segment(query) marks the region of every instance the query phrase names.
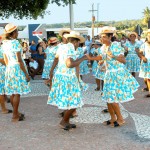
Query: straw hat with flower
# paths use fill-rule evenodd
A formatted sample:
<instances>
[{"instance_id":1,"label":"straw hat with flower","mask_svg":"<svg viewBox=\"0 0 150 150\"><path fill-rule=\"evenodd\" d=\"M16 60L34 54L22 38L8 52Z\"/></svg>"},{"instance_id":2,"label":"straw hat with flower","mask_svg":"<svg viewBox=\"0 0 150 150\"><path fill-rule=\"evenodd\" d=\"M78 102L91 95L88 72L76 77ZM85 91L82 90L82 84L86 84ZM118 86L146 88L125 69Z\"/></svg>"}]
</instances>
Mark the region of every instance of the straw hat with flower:
<instances>
[{"instance_id":1,"label":"straw hat with flower","mask_svg":"<svg viewBox=\"0 0 150 150\"><path fill-rule=\"evenodd\" d=\"M79 32L75 31L71 31L70 34L66 34L63 36L67 39L70 37L79 39L80 41L80 43L84 43L85 42L85 38L82 36L81 36Z\"/></svg>"},{"instance_id":2,"label":"straw hat with flower","mask_svg":"<svg viewBox=\"0 0 150 150\"><path fill-rule=\"evenodd\" d=\"M49 44L57 43L58 42L58 38L56 37L51 37L48 41Z\"/></svg>"}]
</instances>

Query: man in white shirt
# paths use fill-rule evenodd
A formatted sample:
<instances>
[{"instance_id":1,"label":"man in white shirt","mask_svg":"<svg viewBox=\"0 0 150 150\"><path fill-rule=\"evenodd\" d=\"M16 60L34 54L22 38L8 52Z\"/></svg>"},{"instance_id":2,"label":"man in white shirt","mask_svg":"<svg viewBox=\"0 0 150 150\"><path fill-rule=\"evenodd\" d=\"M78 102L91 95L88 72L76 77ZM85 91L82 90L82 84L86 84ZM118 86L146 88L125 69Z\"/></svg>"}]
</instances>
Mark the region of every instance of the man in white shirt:
<instances>
[{"instance_id":1,"label":"man in white shirt","mask_svg":"<svg viewBox=\"0 0 150 150\"><path fill-rule=\"evenodd\" d=\"M29 66L34 69L37 69L38 68L38 64L33 58L29 58L30 61Z\"/></svg>"},{"instance_id":2,"label":"man in white shirt","mask_svg":"<svg viewBox=\"0 0 150 150\"><path fill-rule=\"evenodd\" d=\"M142 36L138 35L137 42L138 42L140 46L144 43L141 39L141 37Z\"/></svg>"}]
</instances>

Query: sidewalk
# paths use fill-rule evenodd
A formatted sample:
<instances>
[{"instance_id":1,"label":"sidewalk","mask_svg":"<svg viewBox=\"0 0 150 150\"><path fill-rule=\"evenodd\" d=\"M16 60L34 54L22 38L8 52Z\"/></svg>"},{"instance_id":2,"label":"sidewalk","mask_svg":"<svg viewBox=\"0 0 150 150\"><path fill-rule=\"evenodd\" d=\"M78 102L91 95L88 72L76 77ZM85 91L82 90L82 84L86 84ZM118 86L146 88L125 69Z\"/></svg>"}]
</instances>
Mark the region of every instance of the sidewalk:
<instances>
[{"instance_id":1,"label":"sidewalk","mask_svg":"<svg viewBox=\"0 0 150 150\"><path fill-rule=\"evenodd\" d=\"M11 115L0 115L0 150L150 150L150 98L144 98L145 92L141 92L141 88L143 87L143 80L138 78L137 79L141 86L135 94L135 100L125 104L121 105L121 110L126 122L125 126L114 128L102 125L102 122L109 119L109 114L102 114L100 111L106 108L106 104L101 101L101 97L99 92L94 90L96 87L94 79L91 75L83 76L83 80L87 83L89 83L89 90L83 93L83 99L85 104L83 108L78 109L78 116L71 121L77 124L77 128L68 132L60 129L58 125L61 119L58 115L60 111L55 107L47 105L47 101L49 90L44 84L42 80L40 80L40 76L35 77L35 80L31 81L32 92L28 95L23 96L21 99L20 111L26 114L26 120L22 122L15 123L11 123ZM8 107L11 108L9 104L8 103Z\"/></svg>"}]
</instances>

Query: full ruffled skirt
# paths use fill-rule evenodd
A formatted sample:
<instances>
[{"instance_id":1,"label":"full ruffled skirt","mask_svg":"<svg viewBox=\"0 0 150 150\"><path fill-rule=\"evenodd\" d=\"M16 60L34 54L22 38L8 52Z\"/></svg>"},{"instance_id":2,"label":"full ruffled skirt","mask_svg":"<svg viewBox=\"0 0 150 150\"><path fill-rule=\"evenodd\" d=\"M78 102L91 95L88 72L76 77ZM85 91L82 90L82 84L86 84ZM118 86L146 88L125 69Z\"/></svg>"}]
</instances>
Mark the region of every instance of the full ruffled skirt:
<instances>
[{"instance_id":1,"label":"full ruffled skirt","mask_svg":"<svg viewBox=\"0 0 150 150\"><path fill-rule=\"evenodd\" d=\"M54 61L45 61L43 70L42 74L42 78L45 79L49 79L50 70L52 66L53 62Z\"/></svg>"},{"instance_id":2,"label":"full ruffled skirt","mask_svg":"<svg viewBox=\"0 0 150 150\"><path fill-rule=\"evenodd\" d=\"M98 65L97 68L96 75L95 73L95 78L102 80L104 80L105 76L105 70L103 70L102 71L101 66Z\"/></svg>"},{"instance_id":3,"label":"full ruffled skirt","mask_svg":"<svg viewBox=\"0 0 150 150\"><path fill-rule=\"evenodd\" d=\"M144 63L142 60L141 64L140 69L139 77L144 78L150 79L150 58L149 60L148 58L147 63Z\"/></svg>"},{"instance_id":4,"label":"full ruffled skirt","mask_svg":"<svg viewBox=\"0 0 150 150\"><path fill-rule=\"evenodd\" d=\"M77 75L71 75L57 74L57 72L54 76L50 93L49 94L47 104L53 105L56 106L60 109L68 110L71 109L81 107L83 106L83 104L81 96L81 91L80 84L76 76Z\"/></svg>"},{"instance_id":5,"label":"full ruffled skirt","mask_svg":"<svg viewBox=\"0 0 150 150\"><path fill-rule=\"evenodd\" d=\"M18 94L23 95L21 94L26 94L30 92L31 92L30 85L30 83L26 81L26 78L24 72L23 72L18 64L10 66L8 66L6 67L5 78L5 94L7 95Z\"/></svg>"},{"instance_id":6,"label":"full ruffled skirt","mask_svg":"<svg viewBox=\"0 0 150 150\"><path fill-rule=\"evenodd\" d=\"M138 55L134 54L128 54L126 57L126 64L125 65L129 72L139 72L140 70L140 57L139 59Z\"/></svg>"},{"instance_id":7,"label":"full ruffled skirt","mask_svg":"<svg viewBox=\"0 0 150 150\"><path fill-rule=\"evenodd\" d=\"M87 60L83 61L79 66L79 74L81 75L85 75L89 73L90 73L89 68L87 62Z\"/></svg>"},{"instance_id":8,"label":"full ruffled skirt","mask_svg":"<svg viewBox=\"0 0 150 150\"><path fill-rule=\"evenodd\" d=\"M115 72L106 72L105 78L104 80L104 84L103 91L102 100L106 101L108 103L122 103L133 100L134 98L133 93L137 91L139 86L138 82L136 80L126 69L122 69Z\"/></svg>"}]
</instances>

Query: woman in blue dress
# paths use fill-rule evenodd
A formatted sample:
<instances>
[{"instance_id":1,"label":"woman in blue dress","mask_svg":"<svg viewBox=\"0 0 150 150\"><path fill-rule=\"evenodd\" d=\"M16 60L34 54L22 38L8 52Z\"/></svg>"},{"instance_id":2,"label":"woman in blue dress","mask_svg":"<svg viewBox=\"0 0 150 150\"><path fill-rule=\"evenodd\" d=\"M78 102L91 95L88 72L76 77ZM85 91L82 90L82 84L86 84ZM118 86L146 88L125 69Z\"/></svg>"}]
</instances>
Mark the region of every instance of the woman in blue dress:
<instances>
[{"instance_id":1,"label":"woman in blue dress","mask_svg":"<svg viewBox=\"0 0 150 150\"><path fill-rule=\"evenodd\" d=\"M72 114L76 109L76 108L84 106L83 105L83 104L81 96L81 90L79 80L79 64L86 59L86 56L81 57L83 58L77 59L77 52L75 51L78 47L80 42L84 42L84 39L78 32L72 31L68 34L64 35L67 40L68 40L68 44L65 44L59 47L52 67L50 73L50 78L47 82L51 83L50 84L50 91L47 104L53 105L58 107L60 109L66 110L65 111L64 115L60 123L60 125L64 130L68 130L72 128L76 128L76 124L70 124L70 117ZM57 70L53 77L53 71L57 64L58 64Z\"/></svg>"},{"instance_id":2,"label":"woman in blue dress","mask_svg":"<svg viewBox=\"0 0 150 150\"><path fill-rule=\"evenodd\" d=\"M1 46L2 42L2 38L0 35L0 103L2 111L2 114L5 114L12 113L12 110L7 109L5 103L5 88L4 90L5 84L5 71L6 69L4 60L3 56L3 52Z\"/></svg>"},{"instance_id":3,"label":"woman in blue dress","mask_svg":"<svg viewBox=\"0 0 150 150\"><path fill-rule=\"evenodd\" d=\"M29 93L30 92L30 88L29 83L30 80L25 63L22 57L23 51L21 46L18 40L16 40L18 36L17 26L16 26L13 24L7 24L5 27L5 40L3 40L2 51L3 49L4 55L4 60L6 64L5 81L5 94L11 96L11 101L13 108L13 115L12 120L13 122L22 121L24 120L24 115L19 113L18 109L19 107L20 99L20 95Z\"/></svg>"},{"instance_id":4,"label":"woman in blue dress","mask_svg":"<svg viewBox=\"0 0 150 150\"><path fill-rule=\"evenodd\" d=\"M49 42L50 46L46 48L45 52L46 54L46 58L44 63L44 67L42 75L43 80L44 79L49 79L49 76L50 70L54 60L58 47L57 44L58 46L58 39L55 37L51 37L48 42Z\"/></svg>"},{"instance_id":5,"label":"woman in blue dress","mask_svg":"<svg viewBox=\"0 0 150 150\"><path fill-rule=\"evenodd\" d=\"M87 74L90 73L89 68L87 63L89 62L86 60L84 60L84 61L80 63L79 68L79 73L82 80L82 76ZM77 53L78 57L79 58L80 58L84 56L84 51L82 47L83 43L82 44L81 42L80 47L77 48L77 51L78 55Z\"/></svg>"},{"instance_id":6,"label":"woman in blue dress","mask_svg":"<svg viewBox=\"0 0 150 150\"><path fill-rule=\"evenodd\" d=\"M103 82L104 76L105 74L103 69L104 67L104 62L102 61L96 61L96 65L95 72L94 77L95 75L95 79L97 86L95 90L95 91L99 91L103 89ZM94 54L96 56L100 55L101 53L102 55L102 51L101 48L102 44L100 42L96 41L94 44L95 49Z\"/></svg>"},{"instance_id":7,"label":"woman in blue dress","mask_svg":"<svg viewBox=\"0 0 150 150\"><path fill-rule=\"evenodd\" d=\"M135 73L140 71L140 60L136 51L137 51L138 48L139 50L140 45L136 40L137 34L135 32L131 32L129 35L129 37L130 41L127 41L124 45L125 50L128 52L126 58L126 65L125 63L127 70L128 68L129 72L131 72L134 77L135 77Z\"/></svg>"},{"instance_id":8,"label":"woman in blue dress","mask_svg":"<svg viewBox=\"0 0 150 150\"><path fill-rule=\"evenodd\" d=\"M140 69L139 77L144 78L147 84L148 89L149 93L149 94L146 95L146 97L150 97L150 28L147 32L147 41L140 47L140 51L137 51L137 53L138 53L141 60L141 64Z\"/></svg>"},{"instance_id":9,"label":"woman in blue dress","mask_svg":"<svg viewBox=\"0 0 150 150\"><path fill-rule=\"evenodd\" d=\"M120 110L119 103L122 103L130 101L134 99L133 93L136 91L139 86L139 85L135 79L128 71L125 67L124 62L125 64L124 50L118 42L111 42L111 39L113 35L114 31L111 27L103 27L101 33L101 40L104 45L105 43L105 49L103 54L98 57L98 55L96 58L88 56L87 55L88 59L92 60L96 59L97 60L104 60L106 63L106 74L105 74L103 91L102 100L106 102L107 102L108 109L110 114L111 118L110 120L104 122L103 124L107 125L111 125L113 127L117 127L123 125L125 122L122 115Z\"/></svg>"}]
</instances>

